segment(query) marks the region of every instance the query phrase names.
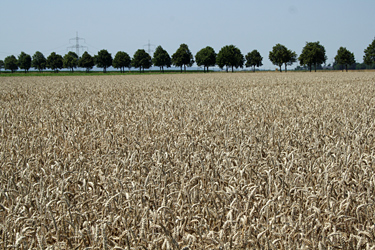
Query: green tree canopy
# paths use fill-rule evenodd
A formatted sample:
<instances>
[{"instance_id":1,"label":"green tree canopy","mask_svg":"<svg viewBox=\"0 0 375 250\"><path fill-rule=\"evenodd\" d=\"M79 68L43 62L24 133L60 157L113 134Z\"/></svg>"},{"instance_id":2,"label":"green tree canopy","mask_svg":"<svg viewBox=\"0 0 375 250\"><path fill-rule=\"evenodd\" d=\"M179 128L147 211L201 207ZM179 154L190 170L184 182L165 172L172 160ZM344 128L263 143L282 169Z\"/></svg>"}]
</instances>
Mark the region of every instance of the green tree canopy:
<instances>
[{"instance_id":1,"label":"green tree canopy","mask_svg":"<svg viewBox=\"0 0 375 250\"><path fill-rule=\"evenodd\" d=\"M79 58L77 54L74 52L70 51L64 56L63 61L63 67L66 68L70 69L73 73L74 72L74 68L77 68L78 64L78 60Z\"/></svg>"},{"instance_id":2,"label":"green tree canopy","mask_svg":"<svg viewBox=\"0 0 375 250\"><path fill-rule=\"evenodd\" d=\"M0 60L0 72L1 74L1 69L4 68L4 61L2 60Z\"/></svg>"},{"instance_id":3,"label":"green tree canopy","mask_svg":"<svg viewBox=\"0 0 375 250\"><path fill-rule=\"evenodd\" d=\"M234 71L234 67L239 68L237 67L243 68L243 67L245 60L243 55L240 50L236 46L232 45L227 45L223 47L222 47L217 55L216 62L216 63L222 70L224 66L226 66L226 70L228 73L228 67L232 67L232 72Z\"/></svg>"},{"instance_id":4,"label":"green tree canopy","mask_svg":"<svg viewBox=\"0 0 375 250\"><path fill-rule=\"evenodd\" d=\"M94 61L94 59L86 50L78 61L78 66L84 68L86 68L86 72L89 72L91 68L92 69L95 64Z\"/></svg>"},{"instance_id":5,"label":"green tree canopy","mask_svg":"<svg viewBox=\"0 0 375 250\"><path fill-rule=\"evenodd\" d=\"M53 52L47 57L46 66L49 68L57 73L58 73L59 69L62 69L63 67L63 57L61 55L57 54L54 52Z\"/></svg>"},{"instance_id":6,"label":"green tree canopy","mask_svg":"<svg viewBox=\"0 0 375 250\"><path fill-rule=\"evenodd\" d=\"M103 49L98 52L98 55L94 56L94 61L96 66L100 68L103 68L103 72L106 73L106 69L112 65L112 62L113 60L111 55L107 50Z\"/></svg>"},{"instance_id":7,"label":"green tree canopy","mask_svg":"<svg viewBox=\"0 0 375 250\"><path fill-rule=\"evenodd\" d=\"M287 71L287 65L292 65L297 60L297 56L295 52L288 49L283 45L279 44L277 44L273 47L272 51L269 52L269 58L271 62L275 65L279 67L281 73L281 67L284 63L285 65L285 71Z\"/></svg>"},{"instance_id":8,"label":"green tree canopy","mask_svg":"<svg viewBox=\"0 0 375 250\"><path fill-rule=\"evenodd\" d=\"M26 52L21 52L21 53L18 58L18 64L19 68L24 70L25 72L25 73L30 69L31 65L31 56L25 53Z\"/></svg>"},{"instance_id":9,"label":"green tree canopy","mask_svg":"<svg viewBox=\"0 0 375 250\"><path fill-rule=\"evenodd\" d=\"M115 56L113 60L113 67L117 69L120 69L121 74L122 73L124 72L124 68L126 67L130 69L131 67L131 59L129 55L125 52L121 51L118 51Z\"/></svg>"},{"instance_id":10,"label":"green tree canopy","mask_svg":"<svg viewBox=\"0 0 375 250\"><path fill-rule=\"evenodd\" d=\"M375 62L375 38L372 43L364 50L364 54L363 59L365 64L370 65L374 64Z\"/></svg>"},{"instance_id":11,"label":"green tree canopy","mask_svg":"<svg viewBox=\"0 0 375 250\"><path fill-rule=\"evenodd\" d=\"M340 47L338 51L337 50L337 55L335 56L335 60L337 64L341 65L345 65L346 73L348 70L348 65L351 65L355 63L355 59L354 54L345 48L344 47Z\"/></svg>"},{"instance_id":12,"label":"green tree canopy","mask_svg":"<svg viewBox=\"0 0 375 250\"><path fill-rule=\"evenodd\" d=\"M216 59L217 55L213 48L209 46L206 47L197 52L195 57L197 65L200 66L204 65L204 73L206 68L207 68L207 72L209 71L209 67L211 66L215 66L216 64Z\"/></svg>"},{"instance_id":13,"label":"green tree canopy","mask_svg":"<svg viewBox=\"0 0 375 250\"><path fill-rule=\"evenodd\" d=\"M285 63L285 59L287 54L287 49L284 45L278 44L277 44L273 47L272 51L269 52L269 59L272 63L280 68L280 73L282 70L281 68L284 63Z\"/></svg>"},{"instance_id":14,"label":"green tree canopy","mask_svg":"<svg viewBox=\"0 0 375 250\"><path fill-rule=\"evenodd\" d=\"M160 46L158 46L155 51L153 57L152 62L154 66L160 67L160 69L164 74L164 66L168 68L171 66L171 58L167 51L165 50Z\"/></svg>"},{"instance_id":15,"label":"green tree canopy","mask_svg":"<svg viewBox=\"0 0 375 250\"><path fill-rule=\"evenodd\" d=\"M255 67L259 67L263 65L262 62L263 58L257 50L252 50L254 51L250 52L245 56L246 62L245 66L248 67L253 67L253 71L255 72Z\"/></svg>"},{"instance_id":16,"label":"green tree canopy","mask_svg":"<svg viewBox=\"0 0 375 250\"><path fill-rule=\"evenodd\" d=\"M298 59L300 61L300 65L307 66L308 66L311 73L312 66L316 67L315 68L315 72L318 67L318 65L320 65L326 62L327 58L326 56L326 52L324 46L321 45L319 41L315 42L306 42L306 44L302 51L302 52Z\"/></svg>"},{"instance_id":17,"label":"green tree canopy","mask_svg":"<svg viewBox=\"0 0 375 250\"><path fill-rule=\"evenodd\" d=\"M38 51L36 51L32 58L31 66L36 69L40 71L38 72L44 71L42 70L46 69L46 59L42 53Z\"/></svg>"},{"instance_id":18,"label":"green tree canopy","mask_svg":"<svg viewBox=\"0 0 375 250\"><path fill-rule=\"evenodd\" d=\"M194 61L193 55L190 51L187 44L181 44L179 48L177 50L172 56L172 64L176 66L176 67L180 67L182 73L182 68L184 65L184 70L186 73L186 67L190 67L193 65Z\"/></svg>"},{"instance_id":19,"label":"green tree canopy","mask_svg":"<svg viewBox=\"0 0 375 250\"><path fill-rule=\"evenodd\" d=\"M291 66L293 63L297 62L297 56L296 52L289 50L288 49L288 53L287 62L285 62L285 71L287 71L287 65Z\"/></svg>"},{"instance_id":20,"label":"green tree canopy","mask_svg":"<svg viewBox=\"0 0 375 250\"><path fill-rule=\"evenodd\" d=\"M4 68L10 70L11 70L12 73L17 70L18 70L18 61L14 55L13 55L6 57L4 60Z\"/></svg>"},{"instance_id":21,"label":"green tree canopy","mask_svg":"<svg viewBox=\"0 0 375 250\"><path fill-rule=\"evenodd\" d=\"M149 69L152 65L152 60L150 55L143 49L138 49L135 53L131 62L132 66L140 69L140 72L144 71L145 68Z\"/></svg>"}]
</instances>

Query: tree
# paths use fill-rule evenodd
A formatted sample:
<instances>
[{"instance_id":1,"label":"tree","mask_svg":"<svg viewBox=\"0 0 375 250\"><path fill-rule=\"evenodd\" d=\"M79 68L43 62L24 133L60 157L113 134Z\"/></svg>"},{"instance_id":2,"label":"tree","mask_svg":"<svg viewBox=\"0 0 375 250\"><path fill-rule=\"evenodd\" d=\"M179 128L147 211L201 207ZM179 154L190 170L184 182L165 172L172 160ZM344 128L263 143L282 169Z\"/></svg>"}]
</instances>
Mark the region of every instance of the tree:
<instances>
[{"instance_id":1,"label":"tree","mask_svg":"<svg viewBox=\"0 0 375 250\"><path fill-rule=\"evenodd\" d=\"M263 58L257 50L252 50L254 51L250 52L245 56L246 62L245 66L248 67L249 67L253 66L253 70L255 73L255 67L259 67L263 65L262 62Z\"/></svg>"},{"instance_id":2,"label":"tree","mask_svg":"<svg viewBox=\"0 0 375 250\"><path fill-rule=\"evenodd\" d=\"M285 73L287 70L287 65L290 66L297 61L297 56L296 52L289 50L288 51L288 59L287 57L288 61L285 64Z\"/></svg>"},{"instance_id":3,"label":"tree","mask_svg":"<svg viewBox=\"0 0 375 250\"><path fill-rule=\"evenodd\" d=\"M172 56L172 64L176 66L177 67L181 67L181 71L182 73L182 68L184 65L184 70L186 73L186 66L190 67L193 65L194 61L194 60L193 56L188 47L186 44L181 44L179 48L177 50Z\"/></svg>"},{"instance_id":4,"label":"tree","mask_svg":"<svg viewBox=\"0 0 375 250\"><path fill-rule=\"evenodd\" d=\"M4 68L7 69L11 70L12 73L17 70L18 70L18 62L15 56L13 55L9 56L4 59Z\"/></svg>"},{"instance_id":5,"label":"tree","mask_svg":"<svg viewBox=\"0 0 375 250\"><path fill-rule=\"evenodd\" d=\"M160 67L160 69L164 74L164 67L165 65L168 69L171 65L171 58L166 50L165 50L160 46L158 46L155 51L153 57L152 62L154 66Z\"/></svg>"},{"instance_id":6,"label":"tree","mask_svg":"<svg viewBox=\"0 0 375 250\"><path fill-rule=\"evenodd\" d=\"M61 55L57 54L54 52L53 52L47 57L46 66L49 68L57 73L58 73L59 69L62 69L63 67L63 57Z\"/></svg>"},{"instance_id":7,"label":"tree","mask_svg":"<svg viewBox=\"0 0 375 250\"><path fill-rule=\"evenodd\" d=\"M300 61L300 65L306 66L307 65L311 73L312 66L316 67L315 68L315 72L319 65L320 65L326 62L327 59L325 50L324 46L321 45L319 41L315 42L306 42L306 44L302 51L302 52L298 59Z\"/></svg>"},{"instance_id":8,"label":"tree","mask_svg":"<svg viewBox=\"0 0 375 250\"><path fill-rule=\"evenodd\" d=\"M74 68L77 68L78 64L78 55L74 52L70 51L64 56L63 61L63 67L66 68L70 69L73 73L74 72Z\"/></svg>"},{"instance_id":9,"label":"tree","mask_svg":"<svg viewBox=\"0 0 375 250\"><path fill-rule=\"evenodd\" d=\"M38 51L36 51L32 58L31 65L32 67L36 69L40 72L46 68L46 59L42 53Z\"/></svg>"},{"instance_id":10,"label":"tree","mask_svg":"<svg viewBox=\"0 0 375 250\"><path fill-rule=\"evenodd\" d=\"M365 64L367 65L371 65L375 63L375 38L372 43L364 50L364 54L363 59Z\"/></svg>"},{"instance_id":11,"label":"tree","mask_svg":"<svg viewBox=\"0 0 375 250\"><path fill-rule=\"evenodd\" d=\"M345 48L344 47L340 47L338 51L337 50L337 54L335 57L335 62L340 65L345 65L346 73L348 70L348 65L351 65L355 63L355 59L354 54Z\"/></svg>"},{"instance_id":12,"label":"tree","mask_svg":"<svg viewBox=\"0 0 375 250\"><path fill-rule=\"evenodd\" d=\"M232 72L234 71L234 67L239 68L237 67L243 68L244 62L245 60L243 55L240 50L236 46L232 45L229 45L222 47L217 55L216 62L216 63L222 70L224 66L226 66L226 70L228 73L228 67L232 67Z\"/></svg>"},{"instance_id":13,"label":"tree","mask_svg":"<svg viewBox=\"0 0 375 250\"><path fill-rule=\"evenodd\" d=\"M100 68L103 68L103 72L106 73L106 69L112 65L112 61L113 61L111 54L106 50L104 49L100 51L99 50L98 55L97 54L94 58L95 65Z\"/></svg>"},{"instance_id":14,"label":"tree","mask_svg":"<svg viewBox=\"0 0 375 250\"><path fill-rule=\"evenodd\" d=\"M94 58L86 51L85 51L82 56L78 61L78 66L84 68L86 68L86 72L89 72L91 68L92 69L95 64L94 62Z\"/></svg>"},{"instance_id":15,"label":"tree","mask_svg":"<svg viewBox=\"0 0 375 250\"><path fill-rule=\"evenodd\" d=\"M215 66L216 64L216 59L217 55L212 47L208 46L204 48L197 52L195 57L197 65L200 66L204 65L204 73L206 68L207 66L207 73L209 70L209 66Z\"/></svg>"},{"instance_id":16,"label":"tree","mask_svg":"<svg viewBox=\"0 0 375 250\"><path fill-rule=\"evenodd\" d=\"M2 60L0 60L0 72L1 74L1 69L4 68L4 61Z\"/></svg>"},{"instance_id":17,"label":"tree","mask_svg":"<svg viewBox=\"0 0 375 250\"><path fill-rule=\"evenodd\" d=\"M113 60L113 67L117 69L120 69L121 74L122 73L124 72L124 68L126 67L130 69L131 65L131 59L129 55L125 52L120 51L118 52L117 52L114 59Z\"/></svg>"},{"instance_id":18,"label":"tree","mask_svg":"<svg viewBox=\"0 0 375 250\"><path fill-rule=\"evenodd\" d=\"M272 51L269 52L269 58L272 63L280 68L280 72L282 72L281 66L285 63L285 59L287 54L287 49L284 45L278 44L277 44L273 47Z\"/></svg>"},{"instance_id":19,"label":"tree","mask_svg":"<svg viewBox=\"0 0 375 250\"><path fill-rule=\"evenodd\" d=\"M284 63L285 65L285 73L287 70L287 65L292 65L297 60L297 56L295 52L288 49L283 45L279 44L277 44L273 47L272 51L269 52L269 58L272 63L280 68L280 72L282 72L281 67Z\"/></svg>"},{"instance_id":20,"label":"tree","mask_svg":"<svg viewBox=\"0 0 375 250\"><path fill-rule=\"evenodd\" d=\"M24 69L25 73L30 69L31 65L31 56L25 53L26 52L21 52L21 53L18 58L18 65L20 69Z\"/></svg>"},{"instance_id":21,"label":"tree","mask_svg":"<svg viewBox=\"0 0 375 250\"><path fill-rule=\"evenodd\" d=\"M150 55L143 49L138 49L135 53L131 62L132 66L140 69L140 72L144 71L145 68L150 68L152 65L152 60Z\"/></svg>"}]
</instances>

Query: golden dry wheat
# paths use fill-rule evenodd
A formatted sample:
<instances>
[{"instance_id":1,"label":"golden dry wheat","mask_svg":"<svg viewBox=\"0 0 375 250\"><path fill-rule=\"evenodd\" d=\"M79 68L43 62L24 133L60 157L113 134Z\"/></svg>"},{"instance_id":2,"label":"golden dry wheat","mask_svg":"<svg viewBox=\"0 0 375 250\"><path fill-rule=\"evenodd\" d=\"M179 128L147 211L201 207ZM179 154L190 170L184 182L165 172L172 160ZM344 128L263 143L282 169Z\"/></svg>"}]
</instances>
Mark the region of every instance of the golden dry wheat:
<instances>
[{"instance_id":1,"label":"golden dry wheat","mask_svg":"<svg viewBox=\"0 0 375 250\"><path fill-rule=\"evenodd\" d=\"M375 243L375 177L374 173L375 155L375 74L371 72L329 73L200 74L178 75L43 77L0 78L1 131L0 136L0 247L20 249L336 249L374 249Z\"/></svg>"}]
</instances>

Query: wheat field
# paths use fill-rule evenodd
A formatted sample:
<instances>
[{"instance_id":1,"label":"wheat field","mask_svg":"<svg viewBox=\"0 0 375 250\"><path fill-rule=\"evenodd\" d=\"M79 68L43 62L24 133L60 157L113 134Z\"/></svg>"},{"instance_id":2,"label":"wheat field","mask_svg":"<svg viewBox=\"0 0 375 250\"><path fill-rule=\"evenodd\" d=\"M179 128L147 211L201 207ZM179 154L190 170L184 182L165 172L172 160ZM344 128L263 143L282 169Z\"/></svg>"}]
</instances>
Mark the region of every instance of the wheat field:
<instances>
[{"instance_id":1,"label":"wheat field","mask_svg":"<svg viewBox=\"0 0 375 250\"><path fill-rule=\"evenodd\" d=\"M0 249L247 249L375 249L375 124L375 72L361 72L273 73L235 73L106 76L0 77Z\"/></svg>"}]
</instances>

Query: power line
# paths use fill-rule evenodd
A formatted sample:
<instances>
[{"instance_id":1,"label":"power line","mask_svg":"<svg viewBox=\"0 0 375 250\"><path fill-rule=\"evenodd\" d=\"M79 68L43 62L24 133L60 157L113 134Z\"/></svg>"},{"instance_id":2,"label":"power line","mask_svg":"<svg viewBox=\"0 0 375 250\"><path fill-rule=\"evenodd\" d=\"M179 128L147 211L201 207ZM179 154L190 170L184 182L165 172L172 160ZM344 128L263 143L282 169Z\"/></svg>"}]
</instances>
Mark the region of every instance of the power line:
<instances>
[{"instance_id":1,"label":"power line","mask_svg":"<svg viewBox=\"0 0 375 250\"><path fill-rule=\"evenodd\" d=\"M0 51L0 54L11 55L12 55L12 53L6 52L4 52Z\"/></svg>"},{"instance_id":2,"label":"power line","mask_svg":"<svg viewBox=\"0 0 375 250\"><path fill-rule=\"evenodd\" d=\"M68 49L74 49L74 48L76 49L76 53L78 56L79 58L80 54L79 52L80 48L84 48L82 49L86 48L87 50L87 46L83 46L79 45L79 40L83 40L85 43L85 39L83 38L78 37L78 32L76 32L76 37L74 38L69 39L69 41L74 40L76 41L76 45L70 46L69 45Z\"/></svg>"},{"instance_id":3,"label":"power line","mask_svg":"<svg viewBox=\"0 0 375 250\"><path fill-rule=\"evenodd\" d=\"M88 46L93 48L99 51L100 49L90 44L88 44L85 40L85 44L89 45Z\"/></svg>"},{"instance_id":4,"label":"power line","mask_svg":"<svg viewBox=\"0 0 375 250\"><path fill-rule=\"evenodd\" d=\"M63 45L62 45L58 47L46 50L43 51L48 52L56 50L66 46L67 44ZM60 51L60 50L59 49L59 51Z\"/></svg>"}]
</instances>

